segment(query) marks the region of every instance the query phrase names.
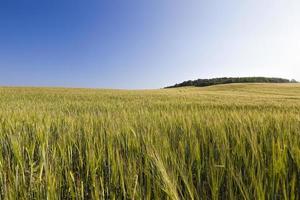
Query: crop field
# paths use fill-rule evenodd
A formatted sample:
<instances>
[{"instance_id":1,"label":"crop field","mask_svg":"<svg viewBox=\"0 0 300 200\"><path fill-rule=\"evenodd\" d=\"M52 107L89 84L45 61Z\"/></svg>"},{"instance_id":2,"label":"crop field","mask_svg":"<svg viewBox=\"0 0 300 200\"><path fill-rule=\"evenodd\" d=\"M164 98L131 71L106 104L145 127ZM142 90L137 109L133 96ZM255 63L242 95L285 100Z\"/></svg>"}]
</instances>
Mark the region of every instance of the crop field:
<instances>
[{"instance_id":1,"label":"crop field","mask_svg":"<svg viewBox=\"0 0 300 200\"><path fill-rule=\"evenodd\" d=\"M300 84L231 84L199 88L191 87L171 89L145 90L138 91L128 90L41 88L18 88L4 87L0 88L0 199L175 199L300 199Z\"/></svg>"}]
</instances>

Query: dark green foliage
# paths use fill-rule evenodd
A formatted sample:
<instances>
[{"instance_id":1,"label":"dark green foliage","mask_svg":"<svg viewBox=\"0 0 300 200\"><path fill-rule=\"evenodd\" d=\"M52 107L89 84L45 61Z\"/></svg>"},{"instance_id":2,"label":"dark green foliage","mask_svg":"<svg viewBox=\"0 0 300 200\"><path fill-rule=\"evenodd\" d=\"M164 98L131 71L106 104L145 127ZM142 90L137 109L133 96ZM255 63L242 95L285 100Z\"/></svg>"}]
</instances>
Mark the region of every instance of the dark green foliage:
<instances>
[{"instance_id":1,"label":"dark green foliage","mask_svg":"<svg viewBox=\"0 0 300 200\"><path fill-rule=\"evenodd\" d=\"M222 84L239 83L297 83L297 81L293 79L291 81L287 79L277 78L257 77L223 77L223 78L203 79L192 80L181 82L183 83L175 84L176 85L165 87L168 88L172 88L189 86L204 87L214 85Z\"/></svg>"}]
</instances>

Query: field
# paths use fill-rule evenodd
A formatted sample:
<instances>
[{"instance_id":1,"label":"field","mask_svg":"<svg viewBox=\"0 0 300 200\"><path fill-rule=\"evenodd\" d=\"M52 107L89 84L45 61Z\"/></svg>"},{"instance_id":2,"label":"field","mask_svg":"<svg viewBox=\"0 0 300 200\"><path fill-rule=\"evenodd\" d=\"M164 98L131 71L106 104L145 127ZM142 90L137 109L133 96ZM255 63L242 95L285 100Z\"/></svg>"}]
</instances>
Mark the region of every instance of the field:
<instances>
[{"instance_id":1,"label":"field","mask_svg":"<svg viewBox=\"0 0 300 200\"><path fill-rule=\"evenodd\" d=\"M89 89L37 88L14 88L4 87L0 88L0 199L216 199L300 199L300 84L232 84L198 88L182 88L138 91Z\"/></svg>"}]
</instances>

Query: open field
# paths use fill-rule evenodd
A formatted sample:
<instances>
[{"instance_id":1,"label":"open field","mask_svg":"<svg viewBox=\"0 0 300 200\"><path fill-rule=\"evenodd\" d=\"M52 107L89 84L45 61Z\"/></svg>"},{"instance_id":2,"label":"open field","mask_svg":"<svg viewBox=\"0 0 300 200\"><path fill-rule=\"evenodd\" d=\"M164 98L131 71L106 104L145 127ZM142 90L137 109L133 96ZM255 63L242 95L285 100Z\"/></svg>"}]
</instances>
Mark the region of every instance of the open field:
<instances>
[{"instance_id":1,"label":"open field","mask_svg":"<svg viewBox=\"0 0 300 200\"><path fill-rule=\"evenodd\" d=\"M198 88L184 88L136 91L114 90L43 88L0 88L0 199L216 199L300 199L300 84L232 84Z\"/></svg>"}]
</instances>

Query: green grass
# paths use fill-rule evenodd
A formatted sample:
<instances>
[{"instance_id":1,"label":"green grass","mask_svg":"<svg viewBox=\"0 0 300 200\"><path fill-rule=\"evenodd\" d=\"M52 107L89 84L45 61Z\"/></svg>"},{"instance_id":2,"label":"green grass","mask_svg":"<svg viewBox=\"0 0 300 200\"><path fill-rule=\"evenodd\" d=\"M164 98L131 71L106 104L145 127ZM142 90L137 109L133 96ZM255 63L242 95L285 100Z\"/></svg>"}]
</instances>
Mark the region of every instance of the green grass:
<instances>
[{"instance_id":1,"label":"green grass","mask_svg":"<svg viewBox=\"0 0 300 200\"><path fill-rule=\"evenodd\" d=\"M300 84L233 84L213 86L204 88L186 88L134 91L83 89L34 88L0 88L0 199L300 199Z\"/></svg>"}]
</instances>

